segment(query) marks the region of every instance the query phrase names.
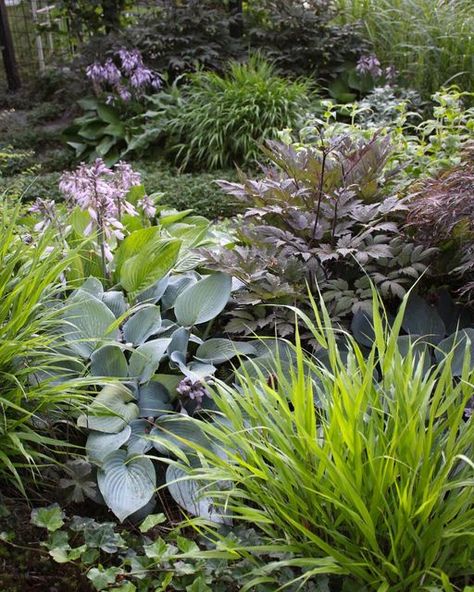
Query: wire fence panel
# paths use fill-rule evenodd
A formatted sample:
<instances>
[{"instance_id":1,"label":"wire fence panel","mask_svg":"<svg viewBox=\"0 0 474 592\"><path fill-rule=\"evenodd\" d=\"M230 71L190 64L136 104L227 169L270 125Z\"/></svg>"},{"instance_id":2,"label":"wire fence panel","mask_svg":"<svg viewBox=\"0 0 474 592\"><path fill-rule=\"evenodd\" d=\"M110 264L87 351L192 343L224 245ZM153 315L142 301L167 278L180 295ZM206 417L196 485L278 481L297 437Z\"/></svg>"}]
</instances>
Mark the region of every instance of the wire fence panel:
<instances>
[{"instance_id":1,"label":"wire fence panel","mask_svg":"<svg viewBox=\"0 0 474 592\"><path fill-rule=\"evenodd\" d=\"M68 40L68 26L66 18L55 16L55 5L47 0L5 0L6 10L14 46L20 77L23 82L35 76L49 65L61 59L72 57L74 51ZM0 84L2 88L6 88L6 76L3 65L0 69Z\"/></svg>"}]
</instances>

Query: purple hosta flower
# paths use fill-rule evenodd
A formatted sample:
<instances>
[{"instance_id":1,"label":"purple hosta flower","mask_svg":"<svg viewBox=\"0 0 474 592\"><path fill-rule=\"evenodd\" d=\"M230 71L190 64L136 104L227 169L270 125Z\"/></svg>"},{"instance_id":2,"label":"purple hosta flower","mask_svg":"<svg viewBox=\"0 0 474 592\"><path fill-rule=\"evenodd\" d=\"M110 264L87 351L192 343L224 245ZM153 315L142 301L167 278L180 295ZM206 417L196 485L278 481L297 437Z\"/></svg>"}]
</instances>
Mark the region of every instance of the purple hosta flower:
<instances>
[{"instance_id":1,"label":"purple hosta flower","mask_svg":"<svg viewBox=\"0 0 474 592\"><path fill-rule=\"evenodd\" d=\"M135 69L139 67L143 67L143 60L141 54L137 49L129 50L123 48L116 52L121 61L122 68L125 73L129 74Z\"/></svg>"},{"instance_id":2,"label":"purple hosta flower","mask_svg":"<svg viewBox=\"0 0 474 592\"><path fill-rule=\"evenodd\" d=\"M380 62L374 54L369 54L371 55L361 56L357 64L356 69L360 74L368 74L375 78L379 77L383 74L381 67Z\"/></svg>"},{"instance_id":3,"label":"purple hosta flower","mask_svg":"<svg viewBox=\"0 0 474 592\"><path fill-rule=\"evenodd\" d=\"M395 82L398 76L398 72L393 64L384 69L384 75L388 83L392 83Z\"/></svg>"},{"instance_id":4,"label":"purple hosta flower","mask_svg":"<svg viewBox=\"0 0 474 592\"><path fill-rule=\"evenodd\" d=\"M103 82L104 77L103 72L103 65L97 62L95 62L88 66L86 70L86 76L94 82L99 84Z\"/></svg>"},{"instance_id":5,"label":"purple hosta flower","mask_svg":"<svg viewBox=\"0 0 474 592\"><path fill-rule=\"evenodd\" d=\"M145 217L149 218L153 218L156 213L156 208L154 205L154 203L149 196L145 195L142 199L138 201L138 208L141 209Z\"/></svg>"},{"instance_id":6,"label":"purple hosta flower","mask_svg":"<svg viewBox=\"0 0 474 592\"><path fill-rule=\"evenodd\" d=\"M56 205L54 200L48 200L38 197L34 203L28 210L32 213L39 214L43 219L34 226L34 230L38 232L44 230L57 220L57 216Z\"/></svg>"},{"instance_id":7,"label":"purple hosta flower","mask_svg":"<svg viewBox=\"0 0 474 592\"><path fill-rule=\"evenodd\" d=\"M181 397L186 400L187 399L195 401L199 407L201 407L204 397L209 397L211 396L204 386L200 381L194 381L190 378L186 377L179 383L176 390Z\"/></svg>"},{"instance_id":8,"label":"purple hosta flower","mask_svg":"<svg viewBox=\"0 0 474 592\"><path fill-rule=\"evenodd\" d=\"M129 102L132 98L132 95L130 91L125 87L121 85L116 89L121 100L125 102Z\"/></svg>"},{"instance_id":9,"label":"purple hosta flower","mask_svg":"<svg viewBox=\"0 0 474 592\"><path fill-rule=\"evenodd\" d=\"M103 67L104 82L106 82L112 86L116 86L121 82L122 74L111 58L108 58L105 63Z\"/></svg>"},{"instance_id":10,"label":"purple hosta flower","mask_svg":"<svg viewBox=\"0 0 474 592\"><path fill-rule=\"evenodd\" d=\"M98 231L101 249L107 260L112 260L112 254L106 240L113 237L119 240L124 239L124 228L120 220L122 214L126 213L133 216L139 215L134 206L126 200L126 196L131 187L141 184L140 175L134 171L127 163L120 162L112 169L106 166L103 160L99 158L91 165L81 164L75 171L64 173L60 181L60 189L65 195L68 202L88 212L91 220L85 231L86 235L91 233L94 229Z\"/></svg>"}]
</instances>

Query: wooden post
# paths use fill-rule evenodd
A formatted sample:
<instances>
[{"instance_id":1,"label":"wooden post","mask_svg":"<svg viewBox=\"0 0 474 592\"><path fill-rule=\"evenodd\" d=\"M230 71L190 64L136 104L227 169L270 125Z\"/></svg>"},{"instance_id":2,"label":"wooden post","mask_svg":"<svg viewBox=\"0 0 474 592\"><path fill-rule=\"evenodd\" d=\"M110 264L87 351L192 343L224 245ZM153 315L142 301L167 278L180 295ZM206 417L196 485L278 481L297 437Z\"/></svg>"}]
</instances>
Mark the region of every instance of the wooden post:
<instances>
[{"instance_id":1,"label":"wooden post","mask_svg":"<svg viewBox=\"0 0 474 592\"><path fill-rule=\"evenodd\" d=\"M17 65L15 57L15 53L5 4L4 0L0 0L0 46L2 53L3 60L5 68L8 88L11 91L15 91L19 89L21 84Z\"/></svg>"}]
</instances>

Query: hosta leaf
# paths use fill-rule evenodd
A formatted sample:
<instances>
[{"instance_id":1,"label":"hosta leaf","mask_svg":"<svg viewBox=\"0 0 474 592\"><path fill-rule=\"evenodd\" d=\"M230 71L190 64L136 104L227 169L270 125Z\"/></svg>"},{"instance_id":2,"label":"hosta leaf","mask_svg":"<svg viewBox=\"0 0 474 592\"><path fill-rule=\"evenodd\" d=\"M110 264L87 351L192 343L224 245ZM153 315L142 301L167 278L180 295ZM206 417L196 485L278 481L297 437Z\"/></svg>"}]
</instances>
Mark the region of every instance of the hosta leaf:
<instances>
[{"instance_id":1,"label":"hosta leaf","mask_svg":"<svg viewBox=\"0 0 474 592\"><path fill-rule=\"evenodd\" d=\"M187 288L180 294L176 300L174 310L177 321L181 326L190 326L207 322L215 317L222 312L228 301L231 293L232 281L229 275L222 273L217 273L208 276L200 280L195 284Z\"/></svg>"},{"instance_id":2,"label":"hosta leaf","mask_svg":"<svg viewBox=\"0 0 474 592\"><path fill-rule=\"evenodd\" d=\"M226 519L213 505L212 499L203 495L202 486L195 480L191 480L187 478L186 473L177 467L170 465L166 472L166 479L168 490L175 501L184 509L191 514L205 519L217 523L229 524L229 519Z\"/></svg>"},{"instance_id":3,"label":"hosta leaf","mask_svg":"<svg viewBox=\"0 0 474 592\"><path fill-rule=\"evenodd\" d=\"M150 435L153 445L160 453L165 454L173 451L173 448L186 451L192 451L194 443L199 447L211 449L212 445L196 422L183 415L176 415L174 416L162 416L155 421L155 427L151 430Z\"/></svg>"},{"instance_id":4,"label":"hosta leaf","mask_svg":"<svg viewBox=\"0 0 474 592\"><path fill-rule=\"evenodd\" d=\"M102 376L122 378L128 376L128 365L124 354L119 345L110 344L101 347L91 354L91 364L90 371L93 376Z\"/></svg>"},{"instance_id":5,"label":"hosta leaf","mask_svg":"<svg viewBox=\"0 0 474 592\"><path fill-rule=\"evenodd\" d=\"M110 433L116 433L120 431L134 419L138 417L139 410L134 401L134 397L129 389L122 385L116 384L111 385L106 385L93 401L89 408L89 412L78 417L78 426L101 432Z\"/></svg>"},{"instance_id":6,"label":"hosta leaf","mask_svg":"<svg viewBox=\"0 0 474 592\"><path fill-rule=\"evenodd\" d=\"M429 305L426 301L416 294L411 294L405 312L402 324L403 329L409 334L421 336L429 336L431 341L436 342L440 341L444 336L446 332L445 326L443 321L435 307Z\"/></svg>"},{"instance_id":7,"label":"hosta leaf","mask_svg":"<svg viewBox=\"0 0 474 592\"><path fill-rule=\"evenodd\" d=\"M160 311L159 307L151 304L149 305L145 305L126 321L123 327L123 333L125 341L137 345L141 345L154 334L158 333L162 323Z\"/></svg>"},{"instance_id":8,"label":"hosta leaf","mask_svg":"<svg viewBox=\"0 0 474 592\"><path fill-rule=\"evenodd\" d=\"M198 347L195 356L197 359L203 362L218 363L222 363L231 359L235 356L241 354L250 355L255 353L255 348L249 343L244 343L234 342L230 340L221 338L214 338L206 341Z\"/></svg>"},{"instance_id":9,"label":"hosta leaf","mask_svg":"<svg viewBox=\"0 0 474 592\"><path fill-rule=\"evenodd\" d=\"M141 384L148 382L154 373L158 368L160 363L166 352L171 340L170 338L160 338L148 342L140 346L134 350L130 358L129 365L129 376L138 379Z\"/></svg>"},{"instance_id":10,"label":"hosta leaf","mask_svg":"<svg viewBox=\"0 0 474 592\"><path fill-rule=\"evenodd\" d=\"M156 282L149 288L142 292L138 294L136 298L137 302L143 303L147 302L156 303L161 299L167 288L169 283L169 276L167 275L161 279Z\"/></svg>"},{"instance_id":11,"label":"hosta leaf","mask_svg":"<svg viewBox=\"0 0 474 592\"><path fill-rule=\"evenodd\" d=\"M74 295L67 299L62 315L64 322L62 328L63 335L67 341L67 345L76 353L82 357L89 358L92 352L96 349L100 342L107 338L111 339L115 339L118 333L117 329L110 330L111 325L116 321L115 316L107 306L87 291L78 290Z\"/></svg>"},{"instance_id":12,"label":"hosta leaf","mask_svg":"<svg viewBox=\"0 0 474 592\"><path fill-rule=\"evenodd\" d=\"M144 419L137 419L132 421L130 425L131 429L131 435L128 444L128 450L129 456L134 455L142 455L149 451L153 446L152 441L148 438L151 428L150 422Z\"/></svg>"},{"instance_id":13,"label":"hosta leaf","mask_svg":"<svg viewBox=\"0 0 474 592\"><path fill-rule=\"evenodd\" d=\"M147 504L153 496L156 484L156 476L153 462L147 457L134 457L128 458L125 450L117 450L109 455L105 460L102 467L98 472L98 485L107 505L121 522L126 518Z\"/></svg>"},{"instance_id":14,"label":"hosta leaf","mask_svg":"<svg viewBox=\"0 0 474 592\"><path fill-rule=\"evenodd\" d=\"M117 450L129 440L131 433L131 428L128 424L122 431L112 434L92 431L87 438L86 447L87 456L89 460L96 464L101 464L110 453Z\"/></svg>"},{"instance_id":15,"label":"hosta leaf","mask_svg":"<svg viewBox=\"0 0 474 592\"><path fill-rule=\"evenodd\" d=\"M372 347L375 339L375 335L373 326L373 322L370 314L360 308L354 315L351 325L351 331L355 338L359 343L368 347Z\"/></svg>"},{"instance_id":16,"label":"hosta leaf","mask_svg":"<svg viewBox=\"0 0 474 592\"><path fill-rule=\"evenodd\" d=\"M151 226L151 227L138 230L133 232L124 239L116 251L114 259L116 279L119 279L122 266L126 261L140 253L148 245L152 243L154 244L160 240L161 232L160 228L156 226Z\"/></svg>"},{"instance_id":17,"label":"hosta leaf","mask_svg":"<svg viewBox=\"0 0 474 592\"><path fill-rule=\"evenodd\" d=\"M133 299L138 294L151 286L156 282L164 277L172 268L177 260L181 244L180 240L174 239L167 239L152 243L145 248L138 254L125 261L120 270L120 282L123 287L130 295Z\"/></svg>"},{"instance_id":18,"label":"hosta leaf","mask_svg":"<svg viewBox=\"0 0 474 592\"><path fill-rule=\"evenodd\" d=\"M102 300L107 307L112 311L116 318L118 318L123 315L126 311L128 307L123 292L119 291L106 291L102 296Z\"/></svg>"},{"instance_id":19,"label":"hosta leaf","mask_svg":"<svg viewBox=\"0 0 474 592\"><path fill-rule=\"evenodd\" d=\"M452 361L452 372L454 376L461 376L464 362L464 358L467 349L470 360L470 365L471 371L474 367L474 329L470 328L468 329L463 329L458 332L451 335L439 343L435 351L435 356L438 362L441 362L445 357L450 352L454 349L454 353Z\"/></svg>"},{"instance_id":20,"label":"hosta leaf","mask_svg":"<svg viewBox=\"0 0 474 592\"><path fill-rule=\"evenodd\" d=\"M165 386L154 380L153 380L141 386L139 390L139 417L156 417L172 409L168 392Z\"/></svg>"},{"instance_id":21,"label":"hosta leaf","mask_svg":"<svg viewBox=\"0 0 474 592\"><path fill-rule=\"evenodd\" d=\"M175 304L177 297L187 288L191 285L195 284L197 280L194 274L189 274L170 278L169 283L160 303L161 309L164 311L172 308Z\"/></svg>"}]
</instances>

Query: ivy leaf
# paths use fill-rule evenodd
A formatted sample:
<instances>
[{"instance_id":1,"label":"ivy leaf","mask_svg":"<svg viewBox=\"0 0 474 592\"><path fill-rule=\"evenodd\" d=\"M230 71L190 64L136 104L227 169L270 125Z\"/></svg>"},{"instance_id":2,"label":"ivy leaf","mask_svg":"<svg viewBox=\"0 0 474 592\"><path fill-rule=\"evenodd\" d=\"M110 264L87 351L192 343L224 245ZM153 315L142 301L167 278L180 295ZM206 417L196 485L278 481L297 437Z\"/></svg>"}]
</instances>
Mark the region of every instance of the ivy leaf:
<instances>
[{"instance_id":1,"label":"ivy leaf","mask_svg":"<svg viewBox=\"0 0 474 592\"><path fill-rule=\"evenodd\" d=\"M31 513L31 523L36 526L45 528L50 532L54 532L63 526L65 514L60 508L59 504L55 503L47 507L33 509Z\"/></svg>"},{"instance_id":2,"label":"ivy leaf","mask_svg":"<svg viewBox=\"0 0 474 592\"><path fill-rule=\"evenodd\" d=\"M146 533L157 525L166 522L166 516L162 513L157 514L152 514L148 516L142 523L139 528L142 533Z\"/></svg>"}]
</instances>

